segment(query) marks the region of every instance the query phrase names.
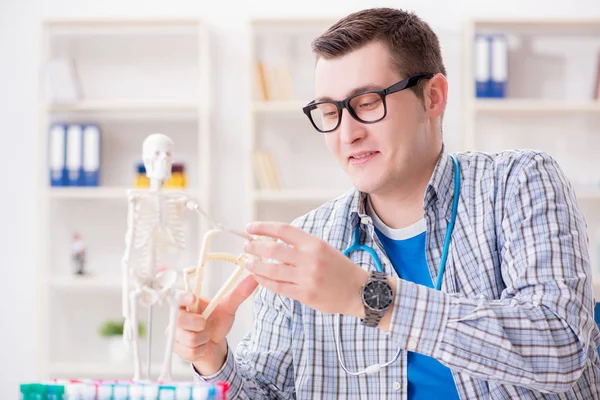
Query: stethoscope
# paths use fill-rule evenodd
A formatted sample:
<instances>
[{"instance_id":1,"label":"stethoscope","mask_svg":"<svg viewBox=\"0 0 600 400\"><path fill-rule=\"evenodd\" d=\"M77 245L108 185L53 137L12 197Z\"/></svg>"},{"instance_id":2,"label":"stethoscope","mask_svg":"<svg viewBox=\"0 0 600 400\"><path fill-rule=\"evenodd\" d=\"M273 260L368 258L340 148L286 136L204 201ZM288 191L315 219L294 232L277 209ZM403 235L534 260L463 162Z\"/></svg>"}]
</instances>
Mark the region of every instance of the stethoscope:
<instances>
[{"instance_id":1,"label":"stethoscope","mask_svg":"<svg viewBox=\"0 0 600 400\"><path fill-rule=\"evenodd\" d=\"M455 157L450 155L454 165L454 195L453 199L451 220L446 231L444 245L435 289L440 290L441 286L450 244L452 234L457 214L458 202L460 194L460 174L459 163ZM401 348L398 349L394 357L387 363L370 365L362 371L354 372L348 370L345 365L341 355L341 345L339 341L340 331L340 315L336 313L335 345L339 363L346 373L355 376L366 374L373 374L378 372L383 368L388 366L397 361L401 352ZM366 251L372 258L378 272L383 272L380 258L378 257L373 248L359 243L360 229L360 224L357 224L353 234L353 242L343 253L346 257L353 251Z\"/></svg>"}]
</instances>

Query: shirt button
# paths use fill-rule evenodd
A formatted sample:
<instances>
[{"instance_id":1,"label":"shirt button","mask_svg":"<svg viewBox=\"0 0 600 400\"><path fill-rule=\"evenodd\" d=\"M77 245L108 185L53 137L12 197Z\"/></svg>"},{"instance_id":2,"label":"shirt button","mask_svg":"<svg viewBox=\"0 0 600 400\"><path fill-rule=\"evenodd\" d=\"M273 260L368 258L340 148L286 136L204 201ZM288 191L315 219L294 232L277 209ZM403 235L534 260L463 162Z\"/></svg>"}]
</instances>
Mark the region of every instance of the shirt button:
<instances>
[{"instance_id":1,"label":"shirt button","mask_svg":"<svg viewBox=\"0 0 600 400\"><path fill-rule=\"evenodd\" d=\"M361 217L361 223L365 225L368 225L370 221L370 217L368 216L363 216L365 217Z\"/></svg>"},{"instance_id":2,"label":"shirt button","mask_svg":"<svg viewBox=\"0 0 600 400\"><path fill-rule=\"evenodd\" d=\"M394 382L393 385L393 389L395 390L399 390L401 386L400 383L401 382Z\"/></svg>"},{"instance_id":3,"label":"shirt button","mask_svg":"<svg viewBox=\"0 0 600 400\"><path fill-rule=\"evenodd\" d=\"M416 341L413 339L409 339L408 343L407 344L407 349L413 351L416 349L417 345Z\"/></svg>"}]
</instances>

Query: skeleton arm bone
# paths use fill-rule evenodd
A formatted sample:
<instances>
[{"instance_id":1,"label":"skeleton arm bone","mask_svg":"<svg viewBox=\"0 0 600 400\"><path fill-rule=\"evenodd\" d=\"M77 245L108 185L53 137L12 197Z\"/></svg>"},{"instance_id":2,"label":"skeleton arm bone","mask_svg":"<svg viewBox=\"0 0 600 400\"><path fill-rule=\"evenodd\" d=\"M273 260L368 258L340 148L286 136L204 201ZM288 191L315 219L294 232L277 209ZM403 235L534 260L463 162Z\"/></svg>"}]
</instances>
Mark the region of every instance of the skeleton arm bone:
<instances>
[{"instance_id":1,"label":"skeleton arm bone","mask_svg":"<svg viewBox=\"0 0 600 400\"><path fill-rule=\"evenodd\" d=\"M130 268L129 264L131 252L134 245L133 241L135 236L135 229L134 212L138 197L135 193L129 192L128 195L128 204L127 231L125 239L126 245L121 267L122 269L122 315L125 320L125 328L129 325L131 308L130 307L131 300L129 291L130 287ZM132 339L128 336L132 333L127 331L131 329L124 329L124 339Z\"/></svg>"},{"instance_id":2,"label":"skeleton arm bone","mask_svg":"<svg viewBox=\"0 0 600 400\"><path fill-rule=\"evenodd\" d=\"M256 239L255 237L246 233L245 232L228 228L219 223L216 223L200 206L196 201L190 198L185 197L185 202L186 208L197 212L204 216L207 220L208 219L212 226L216 229L234 234L248 240L252 240Z\"/></svg>"}]
</instances>

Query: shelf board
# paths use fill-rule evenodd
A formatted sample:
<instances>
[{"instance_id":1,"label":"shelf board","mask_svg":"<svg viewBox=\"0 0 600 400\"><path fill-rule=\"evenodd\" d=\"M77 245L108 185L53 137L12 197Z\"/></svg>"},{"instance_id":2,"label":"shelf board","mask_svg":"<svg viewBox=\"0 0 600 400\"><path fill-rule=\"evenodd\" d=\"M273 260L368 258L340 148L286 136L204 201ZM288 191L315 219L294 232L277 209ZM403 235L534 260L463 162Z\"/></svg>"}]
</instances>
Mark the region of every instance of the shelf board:
<instances>
[{"instance_id":1,"label":"shelf board","mask_svg":"<svg viewBox=\"0 0 600 400\"><path fill-rule=\"evenodd\" d=\"M282 189L280 190L259 190L255 191L255 200L263 202L278 202L282 203L297 202L325 202L340 196L348 189L331 190L331 189Z\"/></svg>"},{"instance_id":2,"label":"shelf board","mask_svg":"<svg viewBox=\"0 0 600 400\"><path fill-rule=\"evenodd\" d=\"M79 290L106 291L121 290L122 284L120 276L111 277L107 276L103 277L99 276L83 276L68 275L64 276L52 276L49 280L49 285L55 289L68 290Z\"/></svg>"},{"instance_id":3,"label":"shelf board","mask_svg":"<svg viewBox=\"0 0 600 400\"><path fill-rule=\"evenodd\" d=\"M259 26L263 25L270 26L281 26L288 27L291 25L297 25L299 26L315 24L332 24L342 17L341 15L335 18L333 17L329 18L325 17L314 17L316 18L308 17L305 18L301 17L266 17L250 18L250 24L254 26Z\"/></svg>"},{"instance_id":4,"label":"shelf board","mask_svg":"<svg viewBox=\"0 0 600 400\"><path fill-rule=\"evenodd\" d=\"M117 378L126 377L130 375L133 377L133 366L127 363L112 363L108 362L104 363L100 362L93 363L89 362L74 362L70 363L49 363L48 368L49 374L53 376L68 377L73 379L77 379L83 377L106 378ZM174 359L172 365L172 373L174 377L193 379L193 373L191 367L183 365ZM153 363L151 366L151 373L158 375L162 367L161 363Z\"/></svg>"},{"instance_id":5,"label":"shelf board","mask_svg":"<svg viewBox=\"0 0 600 400\"><path fill-rule=\"evenodd\" d=\"M53 112L184 112L189 113L194 112L198 112L200 108L200 102L149 102L127 101L83 101L75 103L48 103L45 105L48 111Z\"/></svg>"},{"instance_id":6,"label":"shelf board","mask_svg":"<svg viewBox=\"0 0 600 400\"><path fill-rule=\"evenodd\" d=\"M573 30L590 30L600 31L600 19L596 18L584 18L576 19L572 18L522 19L517 18L513 19L491 18L476 18L471 22L477 27L493 28L526 29L550 29Z\"/></svg>"},{"instance_id":7,"label":"shelf board","mask_svg":"<svg viewBox=\"0 0 600 400\"><path fill-rule=\"evenodd\" d=\"M47 189L48 197L56 199L121 199L125 200L127 195L127 190L136 188L126 187L103 187L52 187ZM179 191L194 196L195 191L184 188L168 188L162 190L166 193L173 191Z\"/></svg>"},{"instance_id":8,"label":"shelf board","mask_svg":"<svg viewBox=\"0 0 600 400\"><path fill-rule=\"evenodd\" d=\"M270 112L277 113L290 113L294 112L302 115L302 109L308 102L297 100L292 100L288 101L254 101L252 106L254 111L257 112L266 113Z\"/></svg>"},{"instance_id":9,"label":"shelf board","mask_svg":"<svg viewBox=\"0 0 600 400\"><path fill-rule=\"evenodd\" d=\"M476 99L474 102L475 111L481 112L492 113L546 113L550 114L563 113L600 113L600 102L574 102L527 99Z\"/></svg>"},{"instance_id":10,"label":"shelf board","mask_svg":"<svg viewBox=\"0 0 600 400\"><path fill-rule=\"evenodd\" d=\"M117 25L132 26L161 26L165 25L169 26L173 25L194 26L201 22L200 20L191 18L113 18L96 17L92 18L49 18L42 21L43 24L47 26L80 26L88 29L91 26L112 26Z\"/></svg>"}]
</instances>

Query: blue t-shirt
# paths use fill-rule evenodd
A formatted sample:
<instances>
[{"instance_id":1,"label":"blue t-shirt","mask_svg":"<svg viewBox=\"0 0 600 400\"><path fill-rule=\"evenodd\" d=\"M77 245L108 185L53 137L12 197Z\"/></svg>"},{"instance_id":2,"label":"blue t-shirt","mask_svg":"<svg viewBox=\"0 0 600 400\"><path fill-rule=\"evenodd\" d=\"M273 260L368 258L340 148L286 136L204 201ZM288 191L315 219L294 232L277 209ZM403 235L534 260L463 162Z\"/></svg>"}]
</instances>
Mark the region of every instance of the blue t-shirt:
<instances>
[{"instance_id":1,"label":"blue t-shirt","mask_svg":"<svg viewBox=\"0 0 600 400\"><path fill-rule=\"evenodd\" d=\"M375 230L388 256L399 276L402 279L433 288L434 286L430 276L426 262L425 249L425 224L423 220L409 228L397 230L393 230L386 226L371 212L372 217L375 221ZM408 399L412 400L431 399L441 399L448 400L459 399L456 388L450 369L445 366L435 359L415 352L407 351L408 365Z\"/></svg>"}]
</instances>

